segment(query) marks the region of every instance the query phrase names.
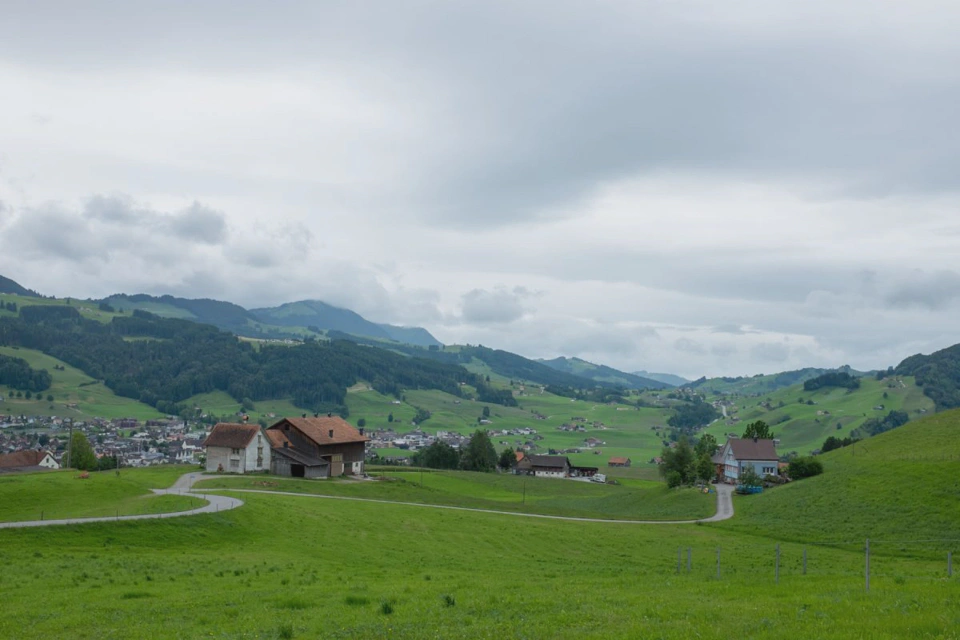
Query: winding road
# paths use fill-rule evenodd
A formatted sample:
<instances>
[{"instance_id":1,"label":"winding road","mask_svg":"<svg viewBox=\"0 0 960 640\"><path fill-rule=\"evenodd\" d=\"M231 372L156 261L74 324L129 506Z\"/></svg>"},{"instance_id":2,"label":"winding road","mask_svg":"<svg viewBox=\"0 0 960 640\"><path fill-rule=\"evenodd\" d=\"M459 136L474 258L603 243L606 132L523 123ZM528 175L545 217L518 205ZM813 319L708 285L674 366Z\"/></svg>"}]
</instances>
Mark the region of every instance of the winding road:
<instances>
[{"instance_id":1,"label":"winding road","mask_svg":"<svg viewBox=\"0 0 960 640\"><path fill-rule=\"evenodd\" d=\"M690 524L722 521L731 518L734 513L732 501L733 486L721 484L715 486L717 493L717 512L709 518L690 520L623 520L550 515L504 511L375 499L276 491L241 489L219 490L240 493L266 494L399 505L524 517L577 522L596 522L600 523L661 525L666 524ZM155 495L186 495L206 500L207 505L194 509L169 513L106 517L77 518L0 523L0 529L6 529L75 524L172 518L231 510L243 505L243 500L216 494L196 493L192 491L193 484L204 477L199 473L189 473L182 476L168 489L153 489Z\"/></svg>"},{"instance_id":2,"label":"winding road","mask_svg":"<svg viewBox=\"0 0 960 640\"><path fill-rule=\"evenodd\" d=\"M182 476L168 489L152 489L154 495L185 495L202 499L208 502L205 505L194 509L176 512L121 516L115 516L26 521L14 522L0 522L0 529L9 529L76 524L95 522L108 522L174 518L207 513L214 513L233 509L243 505L243 501L236 498L214 494L195 493L191 491L193 484L203 478L201 473L189 473Z\"/></svg>"}]
</instances>

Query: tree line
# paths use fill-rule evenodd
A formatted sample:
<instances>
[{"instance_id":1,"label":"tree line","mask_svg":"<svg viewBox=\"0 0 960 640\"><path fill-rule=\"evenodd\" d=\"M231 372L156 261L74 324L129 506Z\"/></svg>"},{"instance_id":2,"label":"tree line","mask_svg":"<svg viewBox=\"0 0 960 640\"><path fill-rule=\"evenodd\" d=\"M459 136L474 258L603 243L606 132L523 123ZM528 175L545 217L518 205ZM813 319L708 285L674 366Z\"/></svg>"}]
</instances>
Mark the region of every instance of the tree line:
<instances>
[{"instance_id":1,"label":"tree line","mask_svg":"<svg viewBox=\"0 0 960 640\"><path fill-rule=\"evenodd\" d=\"M44 391L50 387L52 382L51 374L46 370L35 370L30 367L27 361L19 358L11 357L0 354L0 385L4 385L18 391L35 392Z\"/></svg>"},{"instance_id":2,"label":"tree line","mask_svg":"<svg viewBox=\"0 0 960 640\"><path fill-rule=\"evenodd\" d=\"M21 306L19 317L0 318L0 345L14 345L45 352L101 380L118 395L136 399L172 415L186 409L179 404L197 394L222 390L241 403L245 398L256 401L291 397L295 405L313 412L334 411L345 415L346 389L361 380L370 382L378 392L399 397L405 389L436 389L461 397L461 384L480 385L483 379L459 366L422 358L415 358L347 341L313 342L300 345L264 345L259 349L218 328L185 320L162 318L138 309L130 316L117 316L108 324L85 319L71 306Z\"/></svg>"}]
</instances>

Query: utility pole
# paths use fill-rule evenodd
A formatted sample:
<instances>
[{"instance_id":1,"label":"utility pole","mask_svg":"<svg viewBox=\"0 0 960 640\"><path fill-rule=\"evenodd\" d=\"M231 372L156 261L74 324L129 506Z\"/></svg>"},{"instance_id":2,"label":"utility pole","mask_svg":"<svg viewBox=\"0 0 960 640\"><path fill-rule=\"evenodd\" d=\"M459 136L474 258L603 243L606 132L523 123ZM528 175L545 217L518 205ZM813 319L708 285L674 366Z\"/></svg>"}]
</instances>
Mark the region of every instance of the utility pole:
<instances>
[{"instance_id":1,"label":"utility pole","mask_svg":"<svg viewBox=\"0 0 960 640\"><path fill-rule=\"evenodd\" d=\"M73 423L71 419L69 430L67 451L66 462L65 468L70 468L72 445Z\"/></svg>"}]
</instances>

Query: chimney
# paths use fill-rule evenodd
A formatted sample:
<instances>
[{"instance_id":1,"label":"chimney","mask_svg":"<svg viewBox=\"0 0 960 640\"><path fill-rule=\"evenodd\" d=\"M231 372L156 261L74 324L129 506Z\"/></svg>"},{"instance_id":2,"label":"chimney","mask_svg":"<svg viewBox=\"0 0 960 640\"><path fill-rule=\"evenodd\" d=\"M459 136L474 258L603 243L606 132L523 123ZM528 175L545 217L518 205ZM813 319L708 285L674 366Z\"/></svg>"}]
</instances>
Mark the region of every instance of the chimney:
<instances>
[{"instance_id":1,"label":"chimney","mask_svg":"<svg viewBox=\"0 0 960 640\"><path fill-rule=\"evenodd\" d=\"M305 412L303 415L302 413L302 418L305 418L303 419L307 418L307 414Z\"/></svg>"},{"instance_id":2,"label":"chimney","mask_svg":"<svg viewBox=\"0 0 960 640\"><path fill-rule=\"evenodd\" d=\"M359 427L359 433L362 437L364 434L364 427Z\"/></svg>"},{"instance_id":3,"label":"chimney","mask_svg":"<svg viewBox=\"0 0 960 640\"><path fill-rule=\"evenodd\" d=\"M334 430L332 429L330 429L328 433L330 438L333 439L334 435Z\"/></svg>"},{"instance_id":4,"label":"chimney","mask_svg":"<svg viewBox=\"0 0 960 640\"><path fill-rule=\"evenodd\" d=\"M753 440L755 444L756 443L758 442L758 437L754 436Z\"/></svg>"},{"instance_id":5,"label":"chimney","mask_svg":"<svg viewBox=\"0 0 960 640\"><path fill-rule=\"evenodd\" d=\"M286 449L287 449L289 444L288 441L284 441L283 444L283 448Z\"/></svg>"},{"instance_id":6,"label":"chimney","mask_svg":"<svg viewBox=\"0 0 960 640\"><path fill-rule=\"evenodd\" d=\"M314 418L315 418L319 417L319 413L314 413Z\"/></svg>"},{"instance_id":7,"label":"chimney","mask_svg":"<svg viewBox=\"0 0 960 640\"><path fill-rule=\"evenodd\" d=\"M328 418L332 417L332 413L330 413L328 412L327 416Z\"/></svg>"}]
</instances>

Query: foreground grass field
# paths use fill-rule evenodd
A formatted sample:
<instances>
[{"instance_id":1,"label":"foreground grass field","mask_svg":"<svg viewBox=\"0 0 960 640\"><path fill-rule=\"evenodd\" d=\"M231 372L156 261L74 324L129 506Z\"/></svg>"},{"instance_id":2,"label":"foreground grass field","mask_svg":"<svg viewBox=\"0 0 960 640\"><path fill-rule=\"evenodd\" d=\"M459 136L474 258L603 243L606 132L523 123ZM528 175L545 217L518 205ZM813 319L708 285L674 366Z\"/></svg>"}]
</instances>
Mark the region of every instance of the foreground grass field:
<instances>
[{"instance_id":1,"label":"foreground grass field","mask_svg":"<svg viewBox=\"0 0 960 640\"><path fill-rule=\"evenodd\" d=\"M313 638L430 637L507 638L593 637L722 638L845 637L865 638L950 637L960 620L958 580L945 580L941 564L892 558L878 564L871 593L863 593L861 555L828 549L810 549L808 575L801 575L799 545L783 545L780 584L774 584L772 542L698 526L653 526L542 521L479 513L438 511L401 506L247 494L245 507L227 513L166 521L96 524L28 531L0 531L0 595L5 605L0 627L1 637L144 638ZM693 548L693 572L676 575L677 546ZM724 569L719 581L715 572L715 549L722 547Z\"/></svg>"},{"instance_id":2,"label":"foreground grass field","mask_svg":"<svg viewBox=\"0 0 960 640\"><path fill-rule=\"evenodd\" d=\"M28 474L0 474L0 522L34 520L45 519L49 520L66 518L148 514L186 510L203 504L197 499L186 496L154 496L149 489L170 487L178 477L190 469L184 467L169 466L138 469L123 469L118 477L113 471L91 473L88 479L78 479L76 471L59 471Z\"/></svg>"},{"instance_id":3,"label":"foreground grass field","mask_svg":"<svg viewBox=\"0 0 960 640\"><path fill-rule=\"evenodd\" d=\"M465 472L428 472L421 475L413 470L405 472L389 471L382 481L316 481L261 477L255 478L219 477L202 481L196 486L204 491L216 488L266 490L455 506L491 510L603 519L685 520L712 516L716 510L716 494L707 495L693 489L671 490L661 483L637 480L614 486L553 479L527 478L506 474L489 474Z\"/></svg>"},{"instance_id":4,"label":"foreground grass field","mask_svg":"<svg viewBox=\"0 0 960 640\"><path fill-rule=\"evenodd\" d=\"M827 542L860 542L873 537L876 550L884 552L939 553L947 550L960 551L960 409L922 419L846 448L822 455L825 474L757 495L735 499L736 519L716 526L741 532L767 535L775 538Z\"/></svg>"},{"instance_id":5,"label":"foreground grass field","mask_svg":"<svg viewBox=\"0 0 960 640\"><path fill-rule=\"evenodd\" d=\"M244 493L245 506L233 511L175 519L0 531L1 638L262 638L639 638L957 638L960 627L960 574L948 579L944 552L917 553L912 545L888 546L872 558L870 591L865 590L863 547L829 545L828 534L918 541L950 533L957 493L955 473L944 465L952 454L960 411L918 422L870 441L868 455L831 454L824 475L736 502L741 514L731 522L712 525L649 525L558 521L390 504ZM496 475L482 480L458 474L424 474L424 493L510 504L516 489ZM917 475L910 502L902 501L894 482L855 483L875 463L895 463L896 450L914 456L901 461L919 465L894 470ZM277 482L277 488L395 491L408 497L420 489L410 481L377 483ZM575 491L654 490L641 482L606 488L544 480L543 492L530 494L531 500L573 492L571 499L605 501L605 495L577 496ZM212 483L250 483L252 479L212 478ZM162 469L143 484L169 480ZM836 496L821 504L826 482ZM856 528L833 531L847 517ZM852 509L868 492L874 502ZM779 582L775 562L780 549Z\"/></svg>"}]
</instances>

